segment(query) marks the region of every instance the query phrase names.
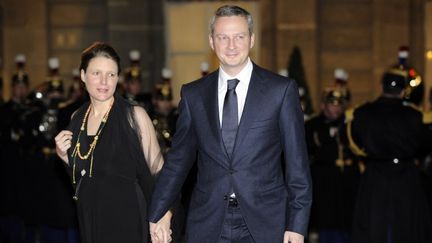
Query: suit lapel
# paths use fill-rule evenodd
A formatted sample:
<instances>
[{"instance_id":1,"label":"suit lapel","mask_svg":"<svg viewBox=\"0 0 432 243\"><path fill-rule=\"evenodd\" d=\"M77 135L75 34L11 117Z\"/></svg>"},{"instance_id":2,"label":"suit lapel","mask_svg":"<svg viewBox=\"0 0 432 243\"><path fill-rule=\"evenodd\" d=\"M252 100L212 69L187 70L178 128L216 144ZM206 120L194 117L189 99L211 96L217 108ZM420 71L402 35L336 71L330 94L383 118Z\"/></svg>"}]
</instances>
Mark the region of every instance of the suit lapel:
<instances>
[{"instance_id":1,"label":"suit lapel","mask_svg":"<svg viewBox=\"0 0 432 243\"><path fill-rule=\"evenodd\" d=\"M219 139L220 137L220 126L219 122L218 99L218 72L214 72L210 77L209 75L207 82L208 82L206 86L202 91L202 95L204 102L204 107L208 107L208 109L205 109L207 114L208 119L210 128L215 137Z\"/></svg>"},{"instance_id":2,"label":"suit lapel","mask_svg":"<svg viewBox=\"0 0 432 243\"><path fill-rule=\"evenodd\" d=\"M235 157L241 147L241 145L244 140L248 130L253 121L256 120L256 117L259 116L260 107L263 102L262 102L264 94L265 86L264 80L257 72L257 66L255 65L252 73L251 80L249 85L247 94L245 104L239 126L237 133L235 147L234 145L233 157Z\"/></svg>"},{"instance_id":3,"label":"suit lapel","mask_svg":"<svg viewBox=\"0 0 432 243\"><path fill-rule=\"evenodd\" d=\"M218 70L208 76L207 85L202 90L202 95L204 103L204 107L208 107L208 109L205 109L209 124L209 128L211 131L218 145L223 153L216 153L219 154L223 154L225 157L222 159L227 161L228 157L222 138L219 114L218 95Z\"/></svg>"}]
</instances>

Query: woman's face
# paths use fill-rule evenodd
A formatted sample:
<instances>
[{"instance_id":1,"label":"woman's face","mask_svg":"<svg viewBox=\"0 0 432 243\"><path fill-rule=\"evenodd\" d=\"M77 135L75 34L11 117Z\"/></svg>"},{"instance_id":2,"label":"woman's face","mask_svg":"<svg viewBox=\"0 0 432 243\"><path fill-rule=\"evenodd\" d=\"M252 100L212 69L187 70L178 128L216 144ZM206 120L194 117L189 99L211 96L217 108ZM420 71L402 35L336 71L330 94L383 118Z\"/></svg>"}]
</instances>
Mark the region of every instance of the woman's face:
<instances>
[{"instance_id":1,"label":"woman's face","mask_svg":"<svg viewBox=\"0 0 432 243\"><path fill-rule=\"evenodd\" d=\"M84 83L89 94L92 99L102 102L102 101L106 101L113 97L117 83L119 78L118 71L118 67L115 61L109 58L102 56L98 56L91 59L88 65L87 70L81 70L81 78Z\"/></svg>"}]
</instances>

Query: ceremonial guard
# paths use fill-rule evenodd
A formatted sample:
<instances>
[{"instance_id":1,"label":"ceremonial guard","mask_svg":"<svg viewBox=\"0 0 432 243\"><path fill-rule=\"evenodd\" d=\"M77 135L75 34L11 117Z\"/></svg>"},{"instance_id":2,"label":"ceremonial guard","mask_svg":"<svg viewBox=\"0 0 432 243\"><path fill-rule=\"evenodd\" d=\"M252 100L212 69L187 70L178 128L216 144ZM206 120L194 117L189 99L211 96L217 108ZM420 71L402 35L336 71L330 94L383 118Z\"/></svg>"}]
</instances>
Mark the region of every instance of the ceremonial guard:
<instances>
[{"instance_id":1,"label":"ceremonial guard","mask_svg":"<svg viewBox=\"0 0 432 243\"><path fill-rule=\"evenodd\" d=\"M154 90L152 96L152 106L151 113L149 113L150 117L155 128L156 134L162 154L165 156L171 147L172 138L175 132L178 115L177 107L173 103L173 96L171 84L172 71L168 68L163 68L161 73L162 77L160 81L155 84ZM173 238L173 242L182 242L183 240L185 221L185 206L183 203L184 197L175 204L174 209L175 212L172 220Z\"/></svg>"},{"instance_id":2,"label":"ceremonial guard","mask_svg":"<svg viewBox=\"0 0 432 243\"><path fill-rule=\"evenodd\" d=\"M407 82L411 80L407 71L396 68L392 68L383 75L382 82L382 95L374 101L363 105L354 110L351 117L347 117L347 132L351 148L365 163L366 169L362 176L354 214L352 243L380 243L384 242L395 243L423 243L432 241L432 227L424 192L420 180L419 169L415 160L426 152L431 150L431 134L423 122L423 116L421 112L403 102Z\"/></svg>"},{"instance_id":3,"label":"ceremonial guard","mask_svg":"<svg viewBox=\"0 0 432 243\"><path fill-rule=\"evenodd\" d=\"M0 106L3 105L4 101L3 94L3 72L1 58L0 61Z\"/></svg>"},{"instance_id":4,"label":"ceremonial guard","mask_svg":"<svg viewBox=\"0 0 432 243\"><path fill-rule=\"evenodd\" d=\"M49 67L49 73L47 79L43 84L43 94L44 94L42 99L46 109L41 125L41 131L44 135L47 142L46 149L51 149L51 151L46 151L44 152L54 154L53 147L54 149L53 137L58 133L57 124L57 118L58 114L59 104L65 101L63 80L60 76L59 71L59 67L60 63L58 58L53 57L49 59L48 63Z\"/></svg>"},{"instance_id":5,"label":"ceremonial guard","mask_svg":"<svg viewBox=\"0 0 432 243\"><path fill-rule=\"evenodd\" d=\"M65 96L64 81L60 73L60 63L58 58L53 57L48 60L48 75L45 81L38 87L38 91L42 94L39 100L43 106L42 118L39 124L39 132L42 138L37 144L43 157L32 164L32 171L34 171L31 177L34 181L34 191L38 197L32 200L36 202L36 209L38 220L38 230L42 242L62 243L63 242L77 242L78 236L76 213L76 209L73 199L73 189L70 183L69 177L62 163L56 155L54 137L58 133L59 129L58 125L64 126L66 122L67 118L61 118L63 122L59 123L60 110L65 107L66 101Z\"/></svg>"},{"instance_id":6,"label":"ceremonial guard","mask_svg":"<svg viewBox=\"0 0 432 243\"><path fill-rule=\"evenodd\" d=\"M162 72L162 81L158 82L155 86L154 92L152 96L153 105L153 109L151 114L151 118L155 127L159 143L161 150L164 155L168 152L171 146L172 137L175 132L176 127L175 126L178 115L177 108L172 104L173 97L171 85L171 69L164 68Z\"/></svg>"},{"instance_id":7,"label":"ceremonial guard","mask_svg":"<svg viewBox=\"0 0 432 243\"><path fill-rule=\"evenodd\" d=\"M345 69L341 68L336 68L334 71L334 86L342 92L346 100L348 107L351 101L351 93L349 89L348 84L349 75L347 71Z\"/></svg>"},{"instance_id":8,"label":"ceremonial guard","mask_svg":"<svg viewBox=\"0 0 432 243\"><path fill-rule=\"evenodd\" d=\"M88 95L83 84L80 77L80 73L78 69L72 69L72 82L68 92L67 99L66 101L59 104L58 118L57 125L58 130L65 130L68 125L70 121L72 115L84 102L88 100Z\"/></svg>"},{"instance_id":9,"label":"ceremonial guard","mask_svg":"<svg viewBox=\"0 0 432 243\"><path fill-rule=\"evenodd\" d=\"M350 238L351 224L356 190L358 185L358 179L360 175L357 163L353 160L352 155L344 144L343 134L344 114L348 101L347 93L343 89L337 88L328 88L323 93L320 107L322 112L306 121L305 126L306 138L311 165L311 171L313 186L313 200L311 215L311 233L318 233L318 243L348 243Z\"/></svg>"},{"instance_id":10,"label":"ceremonial guard","mask_svg":"<svg viewBox=\"0 0 432 243\"><path fill-rule=\"evenodd\" d=\"M0 105L1 107L4 103L3 94L3 79L0 73Z\"/></svg>"},{"instance_id":11,"label":"ceremonial guard","mask_svg":"<svg viewBox=\"0 0 432 243\"><path fill-rule=\"evenodd\" d=\"M26 183L25 164L30 152L31 147L24 147L28 138L27 127L25 116L30 110L29 102L26 98L29 90L29 78L25 71L25 56L21 54L16 56L17 72L13 75L11 85L11 99L0 107L0 192L1 196L0 205L0 242L6 242L17 243L23 240L25 232L24 223L24 218L27 221L25 197L27 190Z\"/></svg>"},{"instance_id":12,"label":"ceremonial guard","mask_svg":"<svg viewBox=\"0 0 432 243\"><path fill-rule=\"evenodd\" d=\"M152 107L151 94L143 93L142 90L142 77L140 65L140 52L137 50L131 50L129 54L129 58L131 63L130 67L125 70L124 83L124 97L130 102L144 107L147 112L151 112Z\"/></svg>"},{"instance_id":13,"label":"ceremonial guard","mask_svg":"<svg viewBox=\"0 0 432 243\"><path fill-rule=\"evenodd\" d=\"M1 107L4 103L3 94L3 79L1 73L0 76L0 105Z\"/></svg>"},{"instance_id":14,"label":"ceremonial guard","mask_svg":"<svg viewBox=\"0 0 432 243\"><path fill-rule=\"evenodd\" d=\"M428 202L429 207L429 211L431 214L431 220L432 218L432 151L430 151L425 157L421 159L420 168L421 166L422 175L422 179ZM424 111L423 114L423 120L426 125L428 129L428 130L432 132L432 88L430 88L429 93L429 101L428 99L429 105L429 110Z\"/></svg>"},{"instance_id":15,"label":"ceremonial guard","mask_svg":"<svg viewBox=\"0 0 432 243\"><path fill-rule=\"evenodd\" d=\"M421 78L421 77L415 68L410 65L408 61L409 55L409 48L406 46L400 46L398 53L398 62L392 66L392 68L404 72L408 75L405 89L404 93L404 100L409 103L418 107L421 107L421 105L424 100L424 83Z\"/></svg>"}]
</instances>

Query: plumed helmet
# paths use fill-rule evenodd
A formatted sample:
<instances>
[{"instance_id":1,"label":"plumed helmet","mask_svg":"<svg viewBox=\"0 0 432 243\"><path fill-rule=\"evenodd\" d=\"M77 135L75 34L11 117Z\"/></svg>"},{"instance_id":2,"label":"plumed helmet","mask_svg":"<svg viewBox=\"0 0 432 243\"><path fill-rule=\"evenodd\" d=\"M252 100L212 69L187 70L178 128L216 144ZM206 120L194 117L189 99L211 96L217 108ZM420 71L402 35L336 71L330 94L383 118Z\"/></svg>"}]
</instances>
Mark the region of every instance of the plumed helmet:
<instances>
[{"instance_id":1,"label":"plumed helmet","mask_svg":"<svg viewBox=\"0 0 432 243\"><path fill-rule=\"evenodd\" d=\"M323 98L323 103L338 105L344 105L348 102L348 98L347 91L345 88L328 88L324 90L322 100Z\"/></svg>"}]
</instances>

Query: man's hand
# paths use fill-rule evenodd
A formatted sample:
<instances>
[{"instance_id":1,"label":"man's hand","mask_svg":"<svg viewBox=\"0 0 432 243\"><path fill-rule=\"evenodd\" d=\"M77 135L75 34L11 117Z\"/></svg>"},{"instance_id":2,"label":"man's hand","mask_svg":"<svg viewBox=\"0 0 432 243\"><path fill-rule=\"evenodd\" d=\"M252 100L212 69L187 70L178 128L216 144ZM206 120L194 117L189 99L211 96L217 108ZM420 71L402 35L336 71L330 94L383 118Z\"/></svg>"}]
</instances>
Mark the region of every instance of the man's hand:
<instances>
[{"instance_id":1,"label":"man's hand","mask_svg":"<svg viewBox=\"0 0 432 243\"><path fill-rule=\"evenodd\" d=\"M170 228L170 226L172 214L169 210L157 223L154 223L150 222L149 225L150 230L151 240L154 243L167 243L171 242L172 238L171 237L172 232Z\"/></svg>"},{"instance_id":2,"label":"man's hand","mask_svg":"<svg viewBox=\"0 0 432 243\"><path fill-rule=\"evenodd\" d=\"M284 239L283 243L304 243L304 236L300 234L293 232L289 231L285 231L284 238Z\"/></svg>"}]
</instances>

